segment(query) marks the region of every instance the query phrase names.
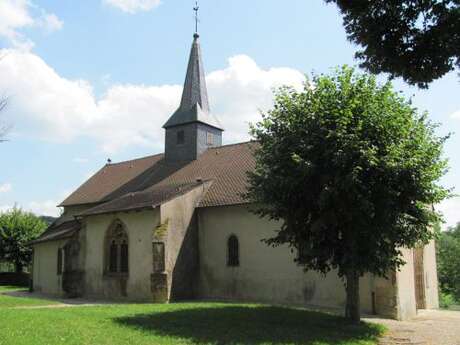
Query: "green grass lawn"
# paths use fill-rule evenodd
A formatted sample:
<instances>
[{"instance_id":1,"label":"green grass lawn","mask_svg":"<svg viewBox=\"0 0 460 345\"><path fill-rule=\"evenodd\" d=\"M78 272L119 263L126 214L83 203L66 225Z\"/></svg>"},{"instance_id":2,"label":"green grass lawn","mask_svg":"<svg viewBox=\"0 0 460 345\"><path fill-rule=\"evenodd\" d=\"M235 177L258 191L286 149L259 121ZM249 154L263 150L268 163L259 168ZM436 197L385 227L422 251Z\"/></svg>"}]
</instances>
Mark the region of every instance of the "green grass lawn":
<instances>
[{"instance_id":1,"label":"green grass lawn","mask_svg":"<svg viewBox=\"0 0 460 345\"><path fill-rule=\"evenodd\" d=\"M0 286L0 308L22 307L29 306L39 306L57 304L59 302L43 299L24 297L16 297L8 295L8 293L21 292L26 292L27 290L26 288L10 286Z\"/></svg>"},{"instance_id":2,"label":"green grass lawn","mask_svg":"<svg viewBox=\"0 0 460 345\"><path fill-rule=\"evenodd\" d=\"M0 301L0 345L20 345L31 344L38 345L71 344L86 345L149 344L153 345L172 344L210 344L214 345L265 344L358 345L376 344L384 329L380 326L362 323L356 326L349 325L341 318L331 315L303 310L259 305L215 303L183 303L158 305L144 304L126 304L83 307L44 309L13 309L3 307Z\"/></svg>"}]
</instances>

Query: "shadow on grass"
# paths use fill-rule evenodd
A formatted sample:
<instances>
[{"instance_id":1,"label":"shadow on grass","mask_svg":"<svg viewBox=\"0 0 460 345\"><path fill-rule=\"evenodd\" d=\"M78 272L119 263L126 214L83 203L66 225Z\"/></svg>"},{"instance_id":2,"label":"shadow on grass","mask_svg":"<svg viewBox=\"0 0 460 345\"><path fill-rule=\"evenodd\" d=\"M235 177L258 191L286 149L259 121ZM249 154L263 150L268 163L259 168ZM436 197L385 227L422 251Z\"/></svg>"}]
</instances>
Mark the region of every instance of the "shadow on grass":
<instances>
[{"instance_id":1,"label":"shadow on grass","mask_svg":"<svg viewBox=\"0 0 460 345\"><path fill-rule=\"evenodd\" d=\"M217 345L236 344L336 344L372 344L377 341L383 330L380 326L363 323L356 325L351 325L344 319L337 316L316 312L285 308L265 306L244 306L224 305L200 307L194 307L193 304L170 311L116 318L116 322L122 325L149 332L161 336L176 337L184 339L193 344L213 344Z\"/></svg>"}]
</instances>

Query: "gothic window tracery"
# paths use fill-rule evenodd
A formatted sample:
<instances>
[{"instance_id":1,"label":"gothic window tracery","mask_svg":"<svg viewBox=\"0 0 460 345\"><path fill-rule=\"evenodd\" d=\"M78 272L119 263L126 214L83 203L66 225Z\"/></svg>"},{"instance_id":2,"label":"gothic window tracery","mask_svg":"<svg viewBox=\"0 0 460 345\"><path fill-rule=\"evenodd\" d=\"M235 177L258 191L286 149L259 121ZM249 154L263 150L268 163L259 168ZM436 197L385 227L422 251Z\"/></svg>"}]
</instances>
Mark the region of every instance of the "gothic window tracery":
<instances>
[{"instance_id":1,"label":"gothic window tracery","mask_svg":"<svg viewBox=\"0 0 460 345\"><path fill-rule=\"evenodd\" d=\"M105 243L106 270L105 268L106 273L111 274L129 274L129 245L127 232L126 232L122 223L118 222L109 228L106 237Z\"/></svg>"}]
</instances>

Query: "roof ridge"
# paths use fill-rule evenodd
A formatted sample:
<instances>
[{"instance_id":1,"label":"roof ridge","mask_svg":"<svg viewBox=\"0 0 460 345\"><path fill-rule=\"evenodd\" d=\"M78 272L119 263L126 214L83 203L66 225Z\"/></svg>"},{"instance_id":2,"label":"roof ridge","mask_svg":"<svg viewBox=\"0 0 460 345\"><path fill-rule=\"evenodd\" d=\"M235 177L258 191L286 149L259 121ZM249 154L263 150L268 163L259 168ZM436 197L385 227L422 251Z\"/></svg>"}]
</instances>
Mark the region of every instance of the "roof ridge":
<instances>
[{"instance_id":1,"label":"roof ridge","mask_svg":"<svg viewBox=\"0 0 460 345\"><path fill-rule=\"evenodd\" d=\"M155 157L160 156L165 154L163 153L157 153L159 154L150 155L142 157L132 159L124 161L122 161L114 163L108 163L104 165L106 166L111 166L123 164L130 162L133 162L146 159Z\"/></svg>"},{"instance_id":2,"label":"roof ridge","mask_svg":"<svg viewBox=\"0 0 460 345\"><path fill-rule=\"evenodd\" d=\"M118 165L130 162L134 162L136 161L159 156L164 155L164 153L157 153L159 154L150 155L133 159L114 163L107 164L104 166L111 166ZM207 149L209 150L216 150L227 147L241 145L257 142L254 140L249 140L243 142L227 144L216 147L211 147Z\"/></svg>"},{"instance_id":3,"label":"roof ridge","mask_svg":"<svg viewBox=\"0 0 460 345\"><path fill-rule=\"evenodd\" d=\"M209 150L217 150L226 147L242 145L253 143L254 143L258 142L254 140L251 140L242 142L238 143L235 143L223 145L216 147L211 147L207 149Z\"/></svg>"}]
</instances>

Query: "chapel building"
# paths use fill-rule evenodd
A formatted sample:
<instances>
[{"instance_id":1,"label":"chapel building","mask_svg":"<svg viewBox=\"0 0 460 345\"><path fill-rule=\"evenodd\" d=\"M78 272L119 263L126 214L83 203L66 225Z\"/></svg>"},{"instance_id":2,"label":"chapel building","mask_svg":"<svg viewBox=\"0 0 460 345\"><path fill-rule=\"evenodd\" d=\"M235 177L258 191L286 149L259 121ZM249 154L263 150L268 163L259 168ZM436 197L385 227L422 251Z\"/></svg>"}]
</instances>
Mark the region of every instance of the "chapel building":
<instances>
[{"instance_id":1,"label":"chapel building","mask_svg":"<svg viewBox=\"0 0 460 345\"><path fill-rule=\"evenodd\" d=\"M260 241L271 236L281 227L279 223L260 218L250 211L252 206L243 196L248 185L247 173L255 167L254 153L257 143L249 142L222 146L223 125L212 113L209 102L198 34L194 34L182 97L179 107L165 124L165 153L118 163L108 163L60 204L65 212L33 244L33 290L60 296L159 303L194 299L261 302L273 304L344 309L346 296L343 282L334 271L325 276L312 271L306 272L293 261L295 254L285 245L273 249ZM390 272L387 279L368 274L360 279L361 312L403 319L415 316L418 308L438 308L437 274L434 242L422 248L403 250L406 265L400 271Z\"/></svg>"}]
</instances>

